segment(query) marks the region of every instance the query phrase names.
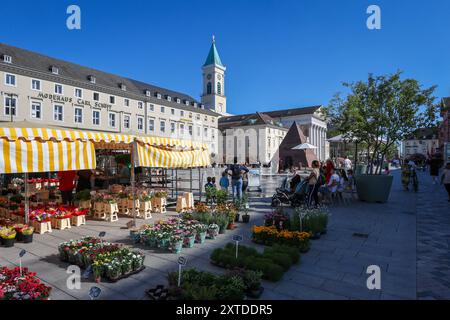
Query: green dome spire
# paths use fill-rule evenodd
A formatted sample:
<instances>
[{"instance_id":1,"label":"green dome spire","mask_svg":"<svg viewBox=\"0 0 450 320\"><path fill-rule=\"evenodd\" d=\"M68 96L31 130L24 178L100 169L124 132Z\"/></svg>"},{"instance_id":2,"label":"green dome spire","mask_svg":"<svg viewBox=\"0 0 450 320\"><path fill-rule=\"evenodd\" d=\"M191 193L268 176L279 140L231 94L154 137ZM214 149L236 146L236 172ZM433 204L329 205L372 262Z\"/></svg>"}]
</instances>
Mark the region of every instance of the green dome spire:
<instances>
[{"instance_id":1,"label":"green dome spire","mask_svg":"<svg viewBox=\"0 0 450 320\"><path fill-rule=\"evenodd\" d=\"M208 55L208 56L204 65L202 66L217 65L223 67L224 67L222 63L216 47L215 44L215 38L213 34L213 36L212 44Z\"/></svg>"}]
</instances>

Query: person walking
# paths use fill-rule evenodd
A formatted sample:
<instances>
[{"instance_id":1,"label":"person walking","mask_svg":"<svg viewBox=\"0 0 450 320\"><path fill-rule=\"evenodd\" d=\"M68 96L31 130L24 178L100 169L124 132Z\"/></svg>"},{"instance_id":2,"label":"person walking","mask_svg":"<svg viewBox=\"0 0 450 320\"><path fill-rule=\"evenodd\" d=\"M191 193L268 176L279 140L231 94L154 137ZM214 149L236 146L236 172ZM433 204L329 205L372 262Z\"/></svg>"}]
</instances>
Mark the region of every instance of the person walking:
<instances>
[{"instance_id":1,"label":"person walking","mask_svg":"<svg viewBox=\"0 0 450 320\"><path fill-rule=\"evenodd\" d=\"M450 202L450 163L449 161L446 165L446 166L443 171L443 174L441 178L441 185L442 183L445 187L449 197L448 201Z\"/></svg>"},{"instance_id":2,"label":"person walking","mask_svg":"<svg viewBox=\"0 0 450 320\"><path fill-rule=\"evenodd\" d=\"M439 171L440 167L442 166L442 162L439 158L435 157L431 157L433 158L429 161L430 169L430 176L432 177L433 185L438 183Z\"/></svg>"},{"instance_id":3,"label":"person walking","mask_svg":"<svg viewBox=\"0 0 450 320\"><path fill-rule=\"evenodd\" d=\"M63 171L58 173L59 185L59 189L61 193L63 205L71 205L73 202L73 191L75 188L75 181L77 177L77 172L75 171Z\"/></svg>"},{"instance_id":4,"label":"person walking","mask_svg":"<svg viewBox=\"0 0 450 320\"><path fill-rule=\"evenodd\" d=\"M309 193L308 206L311 206L312 202L312 200L314 200L316 207L320 205L318 194L319 188L321 184L320 165L319 161L315 160L312 163L312 171L309 177L307 178L308 182L308 189Z\"/></svg>"},{"instance_id":5,"label":"person walking","mask_svg":"<svg viewBox=\"0 0 450 320\"><path fill-rule=\"evenodd\" d=\"M238 163L236 158L234 162L234 163L230 168L229 173L230 171L232 190L233 196L233 200L241 200L242 196L243 176L244 173L248 173L249 171L247 168L239 164Z\"/></svg>"}]
</instances>

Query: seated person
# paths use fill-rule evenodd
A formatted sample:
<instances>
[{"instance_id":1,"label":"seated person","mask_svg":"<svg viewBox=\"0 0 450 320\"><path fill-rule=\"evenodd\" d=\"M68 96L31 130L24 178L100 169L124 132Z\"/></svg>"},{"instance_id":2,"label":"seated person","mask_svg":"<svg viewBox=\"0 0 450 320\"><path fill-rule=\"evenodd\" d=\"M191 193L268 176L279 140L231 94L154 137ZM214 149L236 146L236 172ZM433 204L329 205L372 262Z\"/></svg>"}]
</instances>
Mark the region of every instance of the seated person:
<instances>
[{"instance_id":1,"label":"seated person","mask_svg":"<svg viewBox=\"0 0 450 320\"><path fill-rule=\"evenodd\" d=\"M297 185L301 182L301 178L297 170L294 167L293 173L293 177L291 178L290 185L290 190L293 192L295 192Z\"/></svg>"}]
</instances>

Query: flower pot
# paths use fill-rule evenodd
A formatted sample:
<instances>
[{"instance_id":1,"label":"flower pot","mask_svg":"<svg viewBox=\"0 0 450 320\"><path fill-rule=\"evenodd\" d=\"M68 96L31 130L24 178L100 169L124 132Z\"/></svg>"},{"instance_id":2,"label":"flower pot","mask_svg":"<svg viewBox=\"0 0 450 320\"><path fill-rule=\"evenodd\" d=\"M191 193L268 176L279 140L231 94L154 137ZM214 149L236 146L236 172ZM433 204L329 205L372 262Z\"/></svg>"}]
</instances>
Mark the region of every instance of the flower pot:
<instances>
[{"instance_id":1,"label":"flower pot","mask_svg":"<svg viewBox=\"0 0 450 320\"><path fill-rule=\"evenodd\" d=\"M227 226L220 226L219 230L219 234L225 234L226 232L226 230Z\"/></svg>"},{"instance_id":2,"label":"flower pot","mask_svg":"<svg viewBox=\"0 0 450 320\"><path fill-rule=\"evenodd\" d=\"M167 249L169 244L169 243L168 239L159 239L157 242L157 247L161 249Z\"/></svg>"},{"instance_id":3,"label":"flower pot","mask_svg":"<svg viewBox=\"0 0 450 320\"><path fill-rule=\"evenodd\" d=\"M177 254L181 253L183 246L183 242L181 241L174 243L171 245L171 248L172 252Z\"/></svg>"},{"instance_id":4,"label":"flower pot","mask_svg":"<svg viewBox=\"0 0 450 320\"><path fill-rule=\"evenodd\" d=\"M195 242L195 236L188 236L190 237L185 237L184 242L184 246L188 248L192 248L194 246Z\"/></svg>"},{"instance_id":5,"label":"flower pot","mask_svg":"<svg viewBox=\"0 0 450 320\"><path fill-rule=\"evenodd\" d=\"M230 223L229 225L228 223L227 229L230 230L234 230L236 227L234 223Z\"/></svg>"},{"instance_id":6,"label":"flower pot","mask_svg":"<svg viewBox=\"0 0 450 320\"><path fill-rule=\"evenodd\" d=\"M22 239L23 243L32 243L33 241L33 234L29 234L31 235L22 235Z\"/></svg>"},{"instance_id":7,"label":"flower pot","mask_svg":"<svg viewBox=\"0 0 450 320\"><path fill-rule=\"evenodd\" d=\"M15 238L10 239L6 239L2 238L2 240L3 246L8 247L13 247L15 243L16 238L15 240Z\"/></svg>"},{"instance_id":8,"label":"flower pot","mask_svg":"<svg viewBox=\"0 0 450 320\"><path fill-rule=\"evenodd\" d=\"M218 237L219 231L216 229L208 229L208 235L209 239L214 239L212 240L216 239L217 235Z\"/></svg>"},{"instance_id":9,"label":"flower pot","mask_svg":"<svg viewBox=\"0 0 450 320\"><path fill-rule=\"evenodd\" d=\"M22 233L21 232L17 232L16 234L16 238L15 238L17 242L21 242L23 241L23 237L24 237Z\"/></svg>"},{"instance_id":10,"label":"flower pot","mask_svg":"<svg viewBox=\"0 0 450 320\"><path fill-rule=\"evenodd\" d=\"M204 233L198 233L196 236L196 242L202 244L205 242L206 236L206 232L202 232Z\"/></svg>"},{"instance_id":11,"label":"flower pot","mask_svg":"<svg viewBox=\"0 0 450 320\"><path fill-rule=\"evenodd\" d=\"M393 176L387 175L359 175L355 177L357 189L358 198L362 201L374 203L384 203L388 201L393 181Z\"/></svg>"},{"instance_id":12,"label":"flower pot","mask_svg":"<svg viewBox=\"0 0 450 320\"><path fill-rule=\"evenodd\" d=\"M243 215L242 218L243 223L249 223L250 217L250 215Z\"/></svg>"}]
</instances>

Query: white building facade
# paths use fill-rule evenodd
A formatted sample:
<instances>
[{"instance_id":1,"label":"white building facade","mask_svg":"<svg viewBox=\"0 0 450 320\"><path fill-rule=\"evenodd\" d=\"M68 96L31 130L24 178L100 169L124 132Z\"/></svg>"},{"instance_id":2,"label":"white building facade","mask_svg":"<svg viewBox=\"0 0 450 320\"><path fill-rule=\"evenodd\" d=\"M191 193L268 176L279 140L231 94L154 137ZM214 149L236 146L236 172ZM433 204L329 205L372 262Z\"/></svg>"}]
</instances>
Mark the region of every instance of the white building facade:
<instances>
[{"instance_id":1,"label":"white building facade","mask_svg":"<svg viewBox=\"0 0 450 320\"><path fill-rule=\"evenodd\" d=\"M46 127L54 127L145 135L175 138L204 142L209 146L212 154L218 154L218 119L220 115L213 111L219 108L213 102L208 107L188 95L99 71L3 44L0 44L0 122L15 122L26 121ZM226 98L221 96L221 100L216 101L226 110Z\"/></svg>"},{"instance_id":2,"label":"white building facade","mask_svg":"<svg viewBox=\"0 0 450 320\"><path fill-rule=\"evenodd\" d=\"M280 144L286 136L287 132L294 122L306 129L305 135L310 143L318 148L313 150L319 160L324 161L329 158L329 144L327 141L327 124L325 120L321 106L315 106L313 107L299 108L252 114L231 116L223 117L219 119L219 131L221 135L219 142L219 163L230 164L236 156L240 163L247 162L251 164L260 163L264 165L277 164L279 160L277 156ZM251 156L247 156L250 152Z\"/></svg>"}]
</instances>

